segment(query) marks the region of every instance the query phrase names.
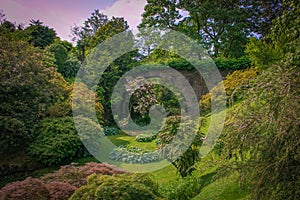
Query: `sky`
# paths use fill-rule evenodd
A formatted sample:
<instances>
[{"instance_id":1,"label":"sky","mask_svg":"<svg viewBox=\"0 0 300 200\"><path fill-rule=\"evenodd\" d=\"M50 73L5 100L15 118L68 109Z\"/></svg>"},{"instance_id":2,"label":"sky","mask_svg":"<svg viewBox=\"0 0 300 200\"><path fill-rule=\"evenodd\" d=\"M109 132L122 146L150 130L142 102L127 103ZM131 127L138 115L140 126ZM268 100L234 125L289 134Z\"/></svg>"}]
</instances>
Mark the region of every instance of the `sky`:
<instances>
[{"instance_id":1,"label":"sky","mask_svg":"<svg viewBox=\"0 0 300 200\"><path fill-rule=\"evenodd\" d=\"M137 25L141 22L141 14L143 13L146 0L0 0L0 8L4 13L7 20L14 22L17 24L24 23L26 27L29 23L30 19L38 19L48 26L55 29L59 37L63 40L71 41L71 27L75 25L80 25L88 18L95 9L98 9L102 12L110 17L114 16L117 17L124 17L127 21L131 29L135 29Z\"/></svg>"}]
</instances>

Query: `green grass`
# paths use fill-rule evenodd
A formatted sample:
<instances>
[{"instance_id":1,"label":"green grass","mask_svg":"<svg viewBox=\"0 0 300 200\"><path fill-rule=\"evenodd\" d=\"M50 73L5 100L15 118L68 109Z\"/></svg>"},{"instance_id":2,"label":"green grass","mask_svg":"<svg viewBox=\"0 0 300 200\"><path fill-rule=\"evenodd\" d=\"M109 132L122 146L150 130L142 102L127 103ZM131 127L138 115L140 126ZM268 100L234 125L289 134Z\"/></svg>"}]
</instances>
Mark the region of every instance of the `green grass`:
<instances>
[{"instance_id":1,"label":"green grass","mask_svg":"<svg viewBox=\"0 0 300 200\"><path fill-rule=\"evenodd\" d=\"M237 175L233 174L228 177L223 177L216 180L212 182L203 188L199 194L192 199L195 200L250 200L250 198L249 194L246 190L239 186L237 182L236 181Z\"/></svg>"},{"instance_id":2,"label":"green grass","mask_svg":"<svg viewBox=\"0 0 300 200\"><path fill-rule=\"evenodd\" d=\"M181 179L180 175L178 173L177 175L176 168L171 164L159 170L155 171L154 171L150 173L149 174L153 180L159 184L160 185L166 184L166 183L177 180L177 179Z\"/></svg>"},{"instance_id":3,"label":"green grass","mask_svg":"<svg viewBox=\"0 0 300 200\"><path fill-rule=\"evenodd\" d=\"M133 146L139 148L141 148L147 150L155 150L157 149L157 145L155 144L155 140L154 140L150 142L138 142L136 141L134 136L132 136L124 134L117 134L119 135L108 136L108 138L111 142L117 146L126 145Z\"/></svg>"}]
</instances>

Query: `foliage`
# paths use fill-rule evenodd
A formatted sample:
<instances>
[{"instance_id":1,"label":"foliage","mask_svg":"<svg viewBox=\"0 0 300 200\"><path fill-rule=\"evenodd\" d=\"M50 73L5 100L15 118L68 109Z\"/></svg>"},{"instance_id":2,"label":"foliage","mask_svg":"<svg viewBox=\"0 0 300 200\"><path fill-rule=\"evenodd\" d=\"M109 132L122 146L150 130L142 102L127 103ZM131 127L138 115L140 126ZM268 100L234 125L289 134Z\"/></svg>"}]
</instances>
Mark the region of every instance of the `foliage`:
<instances>
[{"instance_id":1,"label":"foliage","mask_svg":"<svg viewBox=\"0 0 300 200\"><path fill-rule=\"evenodd\" d=\"M46 183L56 182L60 182L67 183L78 188L87 183L87 177L92 174L112 175L115 174L122 174L126 173L126 171L119 169L118 169L114 166L108 164L102 163L89 162L82 166L77 166L73 164L69 165L61 166L59 170L52 173L47 174L41 177L41 180Z\"/></svg>"},{"instance_id":2,"label":"foliage","mask_svg":"<svg viewBox=\"0 0 300 200\"><path fill-rule=\"evenodd\" d=\"M47 115L51 118L57 118L61 117L70 116L72 115L72 108L70 102L66 101L60 102L62 101L59 101L49 107L47 113Z\"/></svg>"},{"instance_id":3,"label":"foliage","mask_svg":"<svg viewBox=\"0 0 300 200\"><path fill-rule=\"evenodd\" d=\"M34 126L40 119L44 117L49 106L58 100L66 98L68 96L69 90L68 86L59 73L55 71L53 60L48 54L43 51L33 47L22 41L16 40L12 34L0 33L0 85L0 97L1 107L0 105L1 120L0 124L1 130L0 141L1 148L0 152L3 153L11 151L14 151L19 148L26 148L33 138L35 134L32 131Z\"/></svg>"},{"instance_id":4,"label":"foliage","mask_svg":"<svg viewBox=\"0 0 300 200\"><path fill-rule=\"evenodd\" d=\"M74 122L72 117L67 116L60 118L47 118L41 121L37 126L35 130L38 135L30 146L30 152L38 162L48 165L58 164L67 160L71 160L72 158L85 156L89 155L89 154L83 145L80 139L96 142L94 138L98 138L99 133L101 133L101 129L94 122L87 118L81 116L77 119L78 123L78 128L85 130L89 130L92 132L89 132L79 136L75 127Z\"/></svg>"},{"instance_id":5,"label":"foliage","mask_svg":"<svg viewBox=\"0 0 300 200\"><path fill-rule=\"evenodd\" d=\"M29 25L24 31L28 38L28 42L32 44L36 47L44 48L49 45L53 43L55 38L56 38L56 33L53 29L43 25L43 22L42 22L38 20L31 20Z\"/></svg>"},{"instance_id":6,"label":"foliage","mask_svg":"<svg viewBox=\"0 0 300 200\"><path fill-rule=\"evenodd\" d=\"M76 166L72 164L71 165L61 166L59 170L53 173L46 174L39 179L33 178L30 177L22 181L17 181L7 185L0 190L0 199L34 199L57 200L64 200L69 198L74 192L77 188L82 186L87 183L87 177L92 174L100 174L105 175L122 174L126 173L125 171L118 169L113 166L107 164L97 163L87 163L83 166Z\"/></svg>"},{"instance_id":7,"label":"foliage","mask_svg":"<svg viewBox=\"0 0 300 200\"><path fill-rule=\"evenodd\" d=\"M0 190L0 198L4 200L16 199L20 200L35 199L44 200L48 200L50 199L50 195L44 183L37 179L29 177L23 181L18 181L7 185Z\"/></svg>"},{"instance_id":8,"label":"foliage","mask_svg":"<svg viewBox=\"0 0 300 200\"><path fill-rule=\"evenodd\" d=\"M238 57L243 56L245 45L247 41L248 30L249 28L247 22L247 13L244 6L240 6L240 2L238 1L234 2L230 1L214 1L212 2L208 1L199 0L195 1L179 1L178 7L184 10L189 12L189 16L185 17L180 23L186 26L179 26L180 28L189 29L193 29L197 35L201 34L201 42L205 48L209 50L211 54L215 57L217 57L222 54L226 57ZM187 32L186 29L182 31Z\"/></svg>"},{"instance_id":9,"label":"foliage","mask_svg":"<svg viewBox=\"0 0 300 200\"><path fill-rule=\"evenodd\" d=\"M54 54L55 60L55 64L57 65L59 73L61 70L61 69L65 63L67 59L68 55L67 50L64 46L57 41L53 43L46 47L46 50Z\"/></svg>"},{"instance_id":10,"label":"foliage","mask_svg":"<svg viewBox=\"0 0 300 200\"><path fill-rule=\"evenodd\" d=\"M248 57L232 58L220 58L222 57L214 59L214 61L218 69L233 70L245 69L250 67L251 65L251 61Z\"/></svg>"},{"instance_id":11,"label":"foliage","mask_svg":"<svg viewBox=\"0 0 300 200\"><path fill-rule=\"evenodd\" d=\"M274 47L272 44L265 42L267 41L259 40L254 38L250 38L250 42L247 44L245 52L250 58L254 66L264 69L268 67L277 62L282 58L282 53L281 49L274 49Z\"/></svg>"},{"instance_id":12,"label":"foliage","mask_svg":"<svg viewBox=\"0 0 300 200\"><path fill-rule=\"evenodd\" d=\"M47 184L46 185L46 186L50 194L50 200L65 200L69 198L75 191L78 188L76 187L64 182L53 181Z\"/></svg>"},{"instance_id":13,"label":"foliage","mask_svg":"<svg viewBox=\"0 0 300 200\"><path fill-rule=\"evenodd\" d=\"M113 160L125 162L130 163L142 163L140 164L155 162L155 161L159 161L161 158L161 156L155 151L150 151L135 147L130 146L126 146L124 147L118 147L113 150L110 154L109 158Z\"/></svg>"},{"instance_id":14,"label":"foliage","mask_svg":"<svg viewBox=\"0 0 300 200\"><path fill-rule=\"evenodd\" d=\"M155 199L161 199L158 193L157 188L158 188L156 184L152 182L150 178L145 175L141 174L128 174L124 175L102 176L93 175L89 176L87 185L81 187L71 196L70 200L85 199L105 199L109 200L120 199L120 200L124 199L138 199L142 200Z\"/></svg>"},{"instance_id":15,"label":"foliage","mask_svg":"<svg viewBox=\"0 0 300 200\"><path fill-rule=\"evenodd\" d=\"M105 126L104 129L104 134L105 136L109 136L116 135L120 133L120 130L114 127L109 127Z\"/></svg>"},{"instance_id":16,"label":"foliage","mask_svg":"<svg viewBox=\"0 0 300 200\"><path fill-rule=\"evenodd\" d=\"M108 21L108 17L102 13L100 13L97 9L92 12L90 18L86 19L82 26L78 26L76 25L71 29L73 37L72 40L77 42L77 48L79 52L78 58L82 63L85 59L86 53L86 48L92 36L94 36L100 27L104 26Z\"/></svg>"},{"instance_id":17,"label":"foliage","mask_svg":"<svg viewBox=\"0 0 300 200\"><path fill-rule=\"evenodd\" d=\"M75 111L77 116L80 115L84 116L88 118L96 113L96 115L99 121L101 121L102 117L103 110L104 110L99 98L97 97L96 96L94 92L88 89L88 87L84 84L79 82L78 84L76 81L76 87L74 85L73 88L73 92L70 97L71 99L72 97L72 108L74 113ZM74 87L76 88L75 90ZM71 100L70 98L69 101Z\"/></svg>"},{"instance_id":18,"label":"foliage","mask_svg":"<svg viewBox=\"0 0 300 200\"><path fill-rule=\"evenodd\" d=\"M299 197L299 190L294 186L299 184L299 157L299 113L299 70L295 67L289 67L282 65L268 70L257 78L255 85L250 92L248 99L235 109L231 115L232 117L227 121L226 130L227 136L225 145L227 150L227 155L237 157L239 169L243 172L243 177L247 177L250 181L253 187L253 194L258 198L270 197L280 199L291 199Z\"/></svg>"},{"instance_id":19,"label":"foliage","mask_svg":"<svg viewBox=\"0 0 300 200\"><path fill-rule=\"evenodd\" d=\"M151 132L147 132L149 133L140 134L135 137L135 140L138 142L150 142L156 139L157 135L157 133L153 132L155 133Z\"/></svg>"},{"instance_id":20,"label":"foliage","mask_svg":"<svg viewBox=\"0 0 300 200\"><path fill-rule=\"evenodd\" d=\"M191 175L180 180L172 181L166 184L161 190L161 192L167 199L182 200L190 199L198 194L201 190L203 186L199 178Z\"/></svg>"},{"instance_id":21,"label":"foliage","mask_svg":"<svg viewBox=\"0 0 300 200\"><path fill-rule=\"evenodd\" d=\"M154 27L169 28L173 28L176 22L180 17L178 10L176 8L176 1L172 0L171 1L165 0L159 1L147 0L147 3L144 9L144 13L142 15L142 22L139 26L139 28Z\"/></svg>"},{"instance_id":22,"label":"foliage","mask_svg":"<svg viewBox=\"0 0 300 200\"><path fill-rule=\"evenodd\" d=\"M181 116L171 116L166 119L165 126L160 131L158 135L159 141L159 148L161 149L171 142L180 129L184 133L187 131L195 131L194 135L195 137L189 146L188 144L184 144L185 141L190 141L186 138L190 133L181 135L180 141L176 141L174 144L176 148L166 149L162 152L162 156L170 160L176 168L178 172L182 177L186 177L187 175L191 174L194 169L194 164L200 160L199 153L199 148L202 144L203 134L196 130L195 125L192 120L185 120L185 123L181 123ZM179 153L183 153L180 157L175 160L172 159L175 154L176 157ZM185 145L188 145L188 148L183 152L181 152L182 147L185 147Z\"/></svg>"},{"instance_id":23,"label":"foliage","mask_svg":"<svg viewBox=\"0 0 300 200\"><path fill-rule=\"evenodd\" d=\"M249 88L251 84L251 81L256 78L258 72L259 71L254 68L248 68L250 69L242 70L237 70L227 76L223 82L224 88L226 92L228 105L229 104L233 105L232 104L236 101L243 99L243 96L245 92L246 91L244 90ZM222 86L220 82L218 85L211 89L211 91L205 95L202 96L200 102L199 101L200 109L201 111L205 113L209 112L211 109L211 95L214 94L216 98L217 99L214 99L215 104L217 107L219 102L223 101L223 99L219 99L217 94L221 93L222 87L221 89Z\"/></svg>"}]
</instances>

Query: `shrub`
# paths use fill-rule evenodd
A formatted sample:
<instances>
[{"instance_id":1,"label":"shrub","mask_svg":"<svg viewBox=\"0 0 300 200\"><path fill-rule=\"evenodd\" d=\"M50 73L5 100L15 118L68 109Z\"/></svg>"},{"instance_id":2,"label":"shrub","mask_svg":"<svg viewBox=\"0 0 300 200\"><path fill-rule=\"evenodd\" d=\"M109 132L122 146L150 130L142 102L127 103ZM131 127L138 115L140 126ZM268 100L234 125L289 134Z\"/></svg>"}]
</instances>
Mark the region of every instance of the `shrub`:
<instances>
[{"instance_id":1,"label":"shrub","mask_svg":"<svg viewBox=\"0 0 300 200\"><path fill-rule=\"evenodd\" d=\"M7 185L0 190L0 199L15 200L24 200L33 199L44 200L48 200L50 199L50 195L44 183L37 179L29 177L23 181L18 181Z\"/></svg>"},{"instance_id":2,"label":"shrub","mask_svg":"<svg viewBox=\"0 0 300 200\"><path fill-rule=\"evenodd\" d=\"M135 140L138 142L150 142L156 139L157 135L157 133L150 132L148 133L140 134L136 136Z\"/></svg>"},{"instance_id":3,"label":"shrub","mask_svg":"<svg viewBox=\"0 0 300 200\"><path fill-rule=\"evenodd\" d=\"M163 157L167 159L172 162L172 163L176 168L178 173L183 177L187 176L187 175L191 174L194 169L194 163L200 160L199 153L199 148L202 144L203 134L197 130L196 125L194 121L187 118L183 118L181 122L181 116L171 116L166 119L165 126L161 129L158 136L159 138L159 151ZM185 134L177 135L178 131L180 131ZM175 140L173 140L176 135L180 137ZM194 137L192 142L190 139L192 135ZM171 146L166 145L173 142ZM178 159L178 155L182 155L179 157Z\"/></svg>"},{"instance_id":4,"label":"shrub","mask_svg":"<svg viewBox=\"0 0 300 200\"><path fill-rule=\"evenodd\" d=\"M218 69L231 70L238 70L245 69L251 66L251 60L247 57L241 57L239 58L218 58L214 59L214 61Z\"/></svg>"},{"instance_id":5,"label":"shrub","mask_svg":"<svg viewBox=\"0 0 300 200\"><path fill-rule=\"evenodd\" d=\"M116 135L120 133L120 130L114 127L106 127L108 126L104 127L104 134L105 136L109 136Z\"/></svg>"},{"instance_id":6,"label":"shrub","mask_svg":"<svg viewBox=\"0 0 300 200\"><path fill-rule=\"evenodd\" d=\"M91 163L87 163L83 166L68 165L62 166L61 166L59 170L53 173L47 174L42 177L40 179L46 183L49 183L53 181L60 182L64 182L69 184L72 186L79 187L85 184L86 184L86 179L89 175L94 174L101 174L105 175L122 174L127 172L110 165L104 163L100 163L90 162Z\"/></svg>"},{"instance_id":7,"label":"shrub","mask_svg":"<svg viewBox=\"0 0 300 200\"><path fill-rule=\"evenodd\" d=\"M93 175L89 176L87 185L81 187L71 196L70 200L89 199L98 199L113 200L117 199L120 200L137 199L142 200L157 199L161 199L161 198L158 192L157 186L150 178L145 175L141 174L127 174L125 175L101 176Z\"/></svg>"},{"instance_id":8,"label":"shrub","mask_svg":"<svg viewBox=\"0 0 300 200\"><path fill-rule=\"evenodd\" d=\"M83 152L84 148L76 131L72 117L65 117L63 118L49 118L41 121L38 125L36 129L38 136L30 146L30 152L34 157L38 161L42 163L47 165L51 165L58 164L65 160L70 159L77 157L79 153Z\"/></svg>"},{"instance_id":9,"label":"shrub","mask_svg":"<svg viewBox=\"0 0 300 200\"><path fill-rule=\"evenodd\" d=\"M237 70L227 76L223 82L223 83L227 98L227 102L231 103L232 104L234 100L239 100L243 98L243 90L249 88L249 86L252 80L254 80L258 73L258 71L254 68L248 68L250 69L242 70ZM205 113L210 111L211 109L211 97L213 93L217 99L214 99L216 106L217 106L219 102L223 101L222 95L216 95L222 93L222 86L220 82L218 85L211 89L211 91L202 97L200 101L200 107L201 111L205 112Z\"/></svg>"},{"instance_id":10,"label":"shrub","mask_svg":"<svg viewBox=\"0 0 300 200\"><path fill-rule=\"evenodd\" d=\"M53 181L47 184L46 185L46 186L50 194L51 200L65 200L69 198L75 191L78 188L76 187L64 182Z\"/></svg>"},{"instance_id":11,"label":"shrub","mask_svg":"<svg viewBox=\"0 0 300 200\"><path fill-rule=\"evenodd\" d=\"M72 110L71 103L67 101L63 102L58 102L53 105L49 107L48 112L49 117L60 117L71 116L72 114Z\"/></svg>"},{"instance_id":12,"label":"shrub","mask_svg":"<svg viewBox=\"0 0 300 200\"><path fill-rule=\"evenodd\" d=\"M115 148L110 154L109 158L113 160L125 162L130 163L139 163L143 164L144 163L148 163L160 160L161 159L160 155L156 152L151 152L144 150L140 148L132 147L117 147L119 148Z\"/></svg>"},{"instance_id":13,"label":"shrub","mask_svg":"<svg viewBox=\"0 0 300 200\"><path fill-rule=\"evenodd\" d=\"M73 117L64 117L62 118L48 118L43 120L39 123L35 129L38 135L30 146L30 152L36 160L42 163L47 165L51 165L58 164L76 157L83 157L89 155L89 154L83 145L80 139L74 124ZM77 128L84 129L80 131L83 132L88 129L90 131L81 136L80 134L82 140L86 140L96 142L99 137L99 133L101 133L101 130L97 124L89 119L81 116L76 121L79 123Z\"/></svg>"},{"instance_id":14,"label":"shrub","mask_svg":"<svg viewBox=\"0 0 300 200\"><path fill-rule=\"evenodd\" d=\"M197 195L201 190L201 189L203 186L203 184L199 178L192 175L189 176L179 180L173 181L169 183L163 187L160 188L160 190L164 197L168 198L166 199L179 200L183 200L190 199Z\"/></svg>"}]
</instances>

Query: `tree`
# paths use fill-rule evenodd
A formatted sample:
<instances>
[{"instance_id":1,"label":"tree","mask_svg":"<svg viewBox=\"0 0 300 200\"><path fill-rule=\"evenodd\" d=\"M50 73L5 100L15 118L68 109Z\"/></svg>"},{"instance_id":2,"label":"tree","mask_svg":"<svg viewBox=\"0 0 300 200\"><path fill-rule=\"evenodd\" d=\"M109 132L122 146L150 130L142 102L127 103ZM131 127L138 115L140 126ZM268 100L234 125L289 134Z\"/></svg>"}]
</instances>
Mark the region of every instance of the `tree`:
<instances>
[{"instance_id":1,"label":"tree","mask_svg":"<svg viewBox=\"0 0 300 200\"><path fill-rule=\"evenodd\" d=\"M60 74L56 72L52 57L44 51L33 47L27 43L19 40L8 34L0 34L0 39L1 43L0 50L0 100L1 104L0 108L1 146L0 154L7 154L21 149L24 150L34 137L33 126L41 119L45 116L46 111L50 105L60 99L66 98L68 94L68 86Z\"/></svg>"},{"instance_id":2,"label":"tree","mask_svg":"<svg viewBox=\"0 0 300 200\"><path fill-rule=\"evenodd\" d=\"M254 199L300 199L299 189L300 181L300 167L299 112L299 95L300 89L299 54L300 50L299 46L299 20L300 6L298 1L291 1L286 3L289 8L282 15L273 22L271 34L266 37L271 38L271 46L281 50L282 56L280 60L276 61L271 65L265 67L252 85L252 89L248 92L248 98L234 109L227 121L226 128L225 147L224 156L231 155L233 158L229 165L231 170L235 167L240 173L242 178L248 181L251 187L252 194Z\"/></svg>"},{"instance_id":3,"label":"tree","mask_svg":"<svg viewBox=\"0 0 300 200\"><path fill-rule=\"evenodd\" d=\"M83 24L83 26L76 26L76 25L71 29L73 37L72 40L77 42L77 46L79 50L80 56L79 54L79 59L82 63L84 61L86 54L85 50L88 45L88 41L89 41L91 37L95 35L99 28L106 24L108 21L108 17L102 13L101 13L96 9L91 15Z\"/></svg>"},{"instance_id":4,"label":"tree","mask_svg":"<svg viewBox=\"0 0 300 200\"><path fill-rule=\"evenodd\" d=\"M67 49L59 42L58 41L51 44L52 45L47 46L46 50L54 54L55 60L55 62L53 62L57 65L59 73L63 67L64 66L66 61L68 57Z\"/></svg>"},{"instance_id":5,"label":"tree","mask_svg":"<svg viewBox=\"0 0 300 200\"><path fill-rule=\"evenodd\" d=\"M241 1L241 5L242 3L245 8L248 15L248 23L251 28L251 31L261 36L262 37L266 36L269 32L273 24L273 20L281 16L284 11L287 7L281 2L285 2L281 0L249 0L247 1Z\"/></svg>"},{"instance_id":6,"label":"tree","mask_svg":"<svg viewBox=\"0 0 300 200\"><path fill-rule=\"evenodd\" d=\"M147 0L147 3L144 9L145 10L143 14L142 15L142 22L139 26L139 28L159 27L164 28L174 28L176 22L180 17L178 10L176 8L176 0L163 0L159 1L151 0Z\"/></svg>"},{"instance_id":7,"label":"tree","mask_svg":"<svg viewBox=\"0 0 300 200\"><path fill-rule=\"evenodd\" d=\"M53 43L55 38L56 38L56 33L53 29L43 25L43 22L42 22L38 20L30 20L30 24L29 25L24 31L28 38L28 42L33 44L35 47L39 47L43 49L47 46Z\"/></svg>"},{"instance_id":8,"label":"tree","mask_svg":"<svg viewBox=\"0 0 300 200\"><path fill-rule=\"evenodd\" d=\"M233 2L229 0L223 1L216 1L198 0L196 1L180 1L179 6L182 9L189 12L189 16L184 19L181 23L184 23L187 29L191 28L196 31L196 33L201 35L201 42L206 48L211 50L211 54L216 57L222 53L226 57L239 57L243 55L243 51L247 40L248 30L247 23L247 16L244 11L244 8L237 2Z\"/></svg>"}]
</instances>

